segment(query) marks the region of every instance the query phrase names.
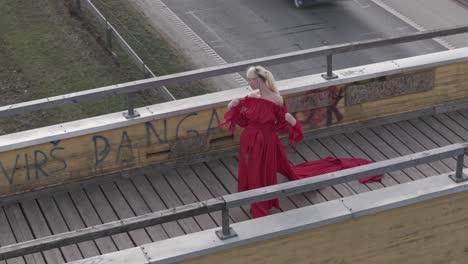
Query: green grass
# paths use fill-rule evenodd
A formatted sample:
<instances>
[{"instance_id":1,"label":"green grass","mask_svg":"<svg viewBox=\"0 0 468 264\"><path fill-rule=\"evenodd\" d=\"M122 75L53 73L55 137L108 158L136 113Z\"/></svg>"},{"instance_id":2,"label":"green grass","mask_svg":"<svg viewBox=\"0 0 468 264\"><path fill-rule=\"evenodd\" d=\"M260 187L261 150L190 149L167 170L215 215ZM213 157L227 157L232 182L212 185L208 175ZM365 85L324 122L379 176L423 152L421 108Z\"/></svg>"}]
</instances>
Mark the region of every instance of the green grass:
<instances>
[{"instance_id":1,"label":"green grass","mask_svg":"<svg viewBox=\"0 0 468 264\"><path fill-rule=\"evenodd\" d=\"M192 68L154 29L146 22L144 17L126 0L93 0L93 2L112 24L154 73L158 76L190 70ZM177 98L184 98L204 94L210 91L215 91L204 82L192 82L185 84L181 84L168 87L171 93Z\"/></svg>"},{"instance_id":2,"label":"green grass","mask_svg":"<svg viewBox=\"0 0 468 264\"><path fill-rule=\"evenodd\" d=\"M140 75L133 65L121 63L118 68L104 49L99 46L94 35L84 28L81 22L69 16L68 10L62 0L15 0L15 1L0 1L0 39L0 88L2 92L1 101L2 105L36 99L83 90L139 79ZM82 106L78 105L44 112L37 112L15 119L2 120L1 127L4 132L8 132L51 124L125 109L125 99L121 97L114 97L101 102L87 104Z\"/></svg>"},{"instance_id":3,"label":"green grass","mask_svg":"<svg viewBox=\"0 0 468 264\"><path fill-rule=\"evenodd\" d=\"M79 19L70 16L66 0L15 0L13 1L0 1L0 105L5 105L120 83L141 79L143 75L127 56L114 45L114 52L118 55L117 62L103 47L103 38L99 33L101 29L86 13ZM142 57L156 74L160 75L188 70L189 68L170 46L123 0L106 0L101 7L108 13L112 12L114 18L122 22L117 28L124 26L135 36L129 39L129 43L137 46L137 52L142 52ZM95 102L90 102L58 108L0 120L0 134L54 124L126 109L126 97L118 96ZM170 88L177 98L186 97L206 93L206 87L201 83L171 87ZM161 98L153 93L146 92L141 94L138 104L161 102Z\"/></svg>"}]
</instances>

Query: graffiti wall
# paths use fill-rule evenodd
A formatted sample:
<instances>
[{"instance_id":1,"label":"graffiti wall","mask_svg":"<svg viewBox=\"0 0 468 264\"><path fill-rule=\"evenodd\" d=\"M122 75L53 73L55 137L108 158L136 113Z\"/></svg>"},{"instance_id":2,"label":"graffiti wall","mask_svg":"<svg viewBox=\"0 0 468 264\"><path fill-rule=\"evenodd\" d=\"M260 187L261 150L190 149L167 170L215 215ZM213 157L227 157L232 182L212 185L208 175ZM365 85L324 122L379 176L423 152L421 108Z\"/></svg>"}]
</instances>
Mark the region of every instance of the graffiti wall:
<instances>
[{"instance_id":1,"label":"graffiti wall","mask_svg":"<svg viewBox=\"0 0 468 264\"><path fill-rule=\"evenodd\" d=\"M228 130L217 128L227 108L208 108L204 110L171 117L87 135L60 140L0 153L0 196L56 185L62 183L96 176L131 168L166 162L191 159L195 155L213 154L217 151L235 148L238 143L239 128L234 136L229 135ZM468 98L468 63L464 62L416 71L402 73L316 89L312 88L306 92L289 93L285 96L289 111L302 123L306 131L369 120L427 108Z\"/></svg>"},{"instance_id":2,"label":"graffiti wall","mask_svg":"<svg viewBox=\"0 0 468 264\"><path fill-rule=\"evenodd\" d=\"M233 137L218 127L225 109L213 109L208 111L196 112L173 118L143 123L135 126L98 133L60 141L55 141L40 145L15 151L0 153L0 194L30 190L36 186L44 184L65 182L75 179L90 177L129 168L137 167L173 159L178 159L202 152L206 152L226 145L233 144Z\"/></svg>"}]
</instances>

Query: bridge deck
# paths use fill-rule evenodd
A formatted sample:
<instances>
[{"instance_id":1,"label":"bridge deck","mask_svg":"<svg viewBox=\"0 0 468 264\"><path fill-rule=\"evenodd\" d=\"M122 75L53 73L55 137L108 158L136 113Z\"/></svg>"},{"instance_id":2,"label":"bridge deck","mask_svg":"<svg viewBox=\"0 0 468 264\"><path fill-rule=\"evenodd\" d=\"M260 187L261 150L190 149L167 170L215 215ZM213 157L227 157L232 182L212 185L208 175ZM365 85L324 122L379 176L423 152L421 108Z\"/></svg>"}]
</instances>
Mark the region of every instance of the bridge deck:
<instances>
[{"instance_id":1,"label":"bridge deck","mask_svg":"<svg viewBox=\"0 0 468 264\"><path fill-rule=\"evenodd\" d=\"M162 173L146 168L138 175L104 184L87 186L70 192L56 193L35 198L29 198L0 208L0 246L7 245L36 238L143 214L224 195L237 191L237 160L235 155L203 163L175 168ZM328 156L369 158L378 161L455 143L468 141L468 109L444 114L422 117L410 120L323 138L308 140L298 145L298 155L293 154L291 148L287 148L291 163L295 164ZM61 263L124 249L151 242L220 226L220 212L177 221L83 243L9 260L7 263ZM448 159L390 173L384 176L381 183L360 184L356 181L329 187L320 190L292 196L280 200L282 210L288 210L352 195L451 171L455 169L455 159ZM231 209L231 221L237 222L249 219L248 207ZM284 177L280 176L280 181L286 181Z\"/></svg>"}]
</instances>

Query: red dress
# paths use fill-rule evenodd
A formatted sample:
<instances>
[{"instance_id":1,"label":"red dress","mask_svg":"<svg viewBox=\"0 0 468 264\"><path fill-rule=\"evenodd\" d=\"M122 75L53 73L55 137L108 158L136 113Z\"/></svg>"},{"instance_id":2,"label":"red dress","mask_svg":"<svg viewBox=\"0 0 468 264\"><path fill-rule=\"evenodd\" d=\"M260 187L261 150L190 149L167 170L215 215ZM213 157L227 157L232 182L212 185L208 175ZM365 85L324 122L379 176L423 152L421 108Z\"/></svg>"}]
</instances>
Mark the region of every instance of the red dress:
<instances>
[{"instance_id":1,"label":"red dress","mask_svg":"<svg viewBox=\"0 0 468 264\"><path fill-rule=\"evenodd\" d=\"M236 124L244 129L240 138L238 177L238 192L277 184L277 171L291 180L295 180L365 164L372 162L364 159L337 159L329 157L318 161L308 162L292 167L289 162L277 133L289 133L289 143L295 148L295 144L303 139L302 125L297 121L295 126L290 125L285 119L287 108L285 102L280 106L266 99L247 96L239 101L237 105L224 114L225 121L220 126L229 125L229 129L232 134ZM251 214L253 218L268 215L269 210L273 207L280 208L278 199L251 204ZM380 180L380 175L363 179L369 181Z\"/></svg>"}]
</instances>

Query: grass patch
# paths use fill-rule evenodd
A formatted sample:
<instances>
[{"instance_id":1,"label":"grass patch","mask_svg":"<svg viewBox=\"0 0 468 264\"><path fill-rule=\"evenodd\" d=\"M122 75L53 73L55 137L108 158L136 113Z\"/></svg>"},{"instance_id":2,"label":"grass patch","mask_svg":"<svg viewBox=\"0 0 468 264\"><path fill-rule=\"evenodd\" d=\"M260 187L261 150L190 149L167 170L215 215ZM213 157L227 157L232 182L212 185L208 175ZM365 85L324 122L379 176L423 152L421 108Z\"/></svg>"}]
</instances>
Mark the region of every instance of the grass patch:
<instances>
[{"instance_id":1,"label":"grass patch","mask_svg":"<svg viewBox=\"0 0 468 264\"><path fill-rule=\"evenodd\" d=\"M15 0L13 1L0 1L0 33L0 105L5 105L120 83L141 79L143 75L124 53L114 45L114 50L118 55L118 64L103 47L103 39L98 24L85 13L84 18L78 19L70 16L67 1L59 0ZM157 75L161 75L184 71L190 69L184 61L144 20L125 0L98 0L96 4L128 41L147 64ZM107 113L126 110L126 96L117 96L99 101L67 106L52 110L40 111L22 116L0 120L0 134L49 125ZM168 87L178 99L206 93L207 87L201 82ZM136 105L161 102L160 97L150 91L142 93Z\"/></svg>"},{"instance_id":2,"label":"grass patch","mask_svg":"<svg viewBox=\"0 0 468 264\"><path fill-rule=\"evenodd\" d=\"M146 20L127 0L94 0L92 1L142 59L155 74L159 76L191 70L193 68L186 61L186 60L175 51ZM215 90L205 82L199 81L170 86L168 88L173 95L177 98L185 98L203 94Z\"/></svg>"},{"instance_id":3,"label":"grass patch","mask_svg":"<svg viewBox=\"0 0 468 264\"><path fill-rule=\"evenodd\" d=\"M99 46L94 35L82 27L82 23L71 17L65 4L62 0L17 0L13 1L0 1L0 8L2 14L0 18L0 30L2 34L0 40L0 89L2 93L0 101L2 105L21 102L68 93L134 80L141 78L139 73L132 64L121 63L118 68L110 56ZM3 133L43 126L51 124L125 109L126 102L124 97L113 97L97 103L88 103L84 105L76 105L58 109L32 113L16 119L2 120L0 126Z\"/></svg>"}]
</instances>

